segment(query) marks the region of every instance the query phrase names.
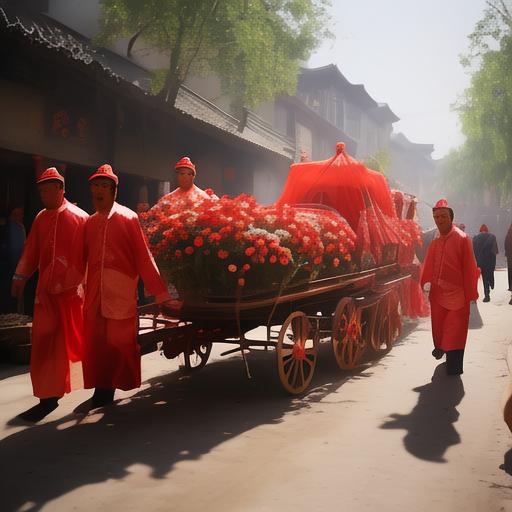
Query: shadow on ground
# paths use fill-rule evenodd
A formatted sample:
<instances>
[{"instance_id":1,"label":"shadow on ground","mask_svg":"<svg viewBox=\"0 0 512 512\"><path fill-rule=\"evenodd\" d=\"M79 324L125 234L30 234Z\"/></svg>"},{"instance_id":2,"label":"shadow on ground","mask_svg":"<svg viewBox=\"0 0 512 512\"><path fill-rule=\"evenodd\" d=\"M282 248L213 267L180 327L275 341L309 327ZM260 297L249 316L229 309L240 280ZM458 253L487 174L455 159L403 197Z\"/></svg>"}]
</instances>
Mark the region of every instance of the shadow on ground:
<instances>
[{"instance_id":1,"label":"shadow on ground","mask_svg":"<svg viewBox=\"0 0 512 512\"><path fill-rule=\"evenodd\" d=\"M448 448L461 442L461 438L453 424L458 420L459 414L456 408L464 396L464 386L460 376L446 376L446 362L437 366L430 382L412 390L419 393L417 404L409 414L403 415L396 413L390 415L390 419L380 426L384 429L403 429L407 431L403 441L407 451L417 458L435 462L447 462L444 455Z\"/></svg>"},{"instance_id":2,"label":"shadow on ground","mask_svg":"<svg viewBox=\"0 0 512 512\"><path fill-rule=\"evenodd\" d=\"M295 397L284 394L278 381L274 352L253 352L248 356L253 379L248 380L245 375L244 366L238 357L213 362L193 376L185 377L178 372L158 376L146 382L147 387L129 399L84 417L74 414L16 432L0 442L0 459L7 470L0 481L0 493L3 511L13 511L23 507L24 511L40 510L45 504L82 486L126 477L132 464L142 464L151 468L151 476L156 479L167 477L177 463L184 460L196 460L222 443L258 426L282 422L285 415L307 407L340 388L349 379L369 377L371 373L367 364L352 372L341 372L335 364L330 345L321 345L319 355L320 367L315 375L311 391L305 396Z\"/></svg>"},{"instance_id":3,"label":"shadow on ground","mask_svg":"<svg viewBox=\"0 0 512 512\"><path fill-rule=\"evenodd\" d=\"M0 381L18 375L24 374L29 372L29 365L17 365L4 363L0 363Z\"/></svg>"}]
</instances>

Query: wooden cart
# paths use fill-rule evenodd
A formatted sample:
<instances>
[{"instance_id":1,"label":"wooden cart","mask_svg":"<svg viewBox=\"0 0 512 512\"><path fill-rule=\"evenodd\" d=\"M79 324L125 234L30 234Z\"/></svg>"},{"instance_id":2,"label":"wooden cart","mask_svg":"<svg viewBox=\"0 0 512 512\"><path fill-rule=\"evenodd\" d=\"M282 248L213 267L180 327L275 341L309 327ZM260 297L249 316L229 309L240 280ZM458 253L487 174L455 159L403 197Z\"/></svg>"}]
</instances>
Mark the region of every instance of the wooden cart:
<instances>
[{"instance_id":1,"label":"wooden cart","mask_svg":"<svg viewBox=\"0 0 512 512\"><path fill-rule=\"evenodd\" d=\"M186 371L195 371L205 366L214 342L232 343L238 346L223 353L224 356L241 350L249 377L250 375L244 351L253 347L275 348L279 377L285 390L293 394L303 393L311 382L316 365L319 342L331 342L335 359L341 369L352 369L357 366L366 350L371 349L377 353L389 350L402 329L398 288L400 282L410 277L411 273L402 269L395 263L361 272L311 281L301 288L286 290L277 295L232 301L214 301L184 305L179 312L168 311L162 312L156 304L139 307L139 342L142 354L161 349L166 357L173 358L183 354ZM266 338L260 340L246 339L246 333L260 326L266 326Z\"/></svg>"}]
</instances>

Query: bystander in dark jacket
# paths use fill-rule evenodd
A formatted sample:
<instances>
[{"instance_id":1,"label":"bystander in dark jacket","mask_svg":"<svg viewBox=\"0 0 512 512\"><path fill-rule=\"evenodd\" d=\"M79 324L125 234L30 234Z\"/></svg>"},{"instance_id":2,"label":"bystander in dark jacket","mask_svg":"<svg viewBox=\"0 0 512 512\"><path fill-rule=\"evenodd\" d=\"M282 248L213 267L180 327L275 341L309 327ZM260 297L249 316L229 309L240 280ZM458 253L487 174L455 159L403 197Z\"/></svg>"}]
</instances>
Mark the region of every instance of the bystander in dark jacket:
<instances>
[{"instance_id":1,"label":"bystander in dark jacket","mask_svg":"<svg viewBox=\"0 0 512 512\"><path fill-rule=\"evenodd\" d=\"M478 267L480 268L484 289L484 297L483 302L490 302L490 289L494 289L494 274L496 263L496 256L498 253L498 248L495 235L489 232L488 227L484 224L482 224L479 231L481 232L473 238L473 248Z\"/></svg>"},{"instance_id":2,"label":"bystander in dark jacket","mask_svg":"<svg viewBox=\"0 0 512 512\"><path fill-rule=\"evenodd\" d=\"M508 230L505 240L504 244L505 250L505 255L507 259L508 277L508 290L512 292L512 223ZM512 298L511 301L512 304Z\"/></svg>"}]
</instances>

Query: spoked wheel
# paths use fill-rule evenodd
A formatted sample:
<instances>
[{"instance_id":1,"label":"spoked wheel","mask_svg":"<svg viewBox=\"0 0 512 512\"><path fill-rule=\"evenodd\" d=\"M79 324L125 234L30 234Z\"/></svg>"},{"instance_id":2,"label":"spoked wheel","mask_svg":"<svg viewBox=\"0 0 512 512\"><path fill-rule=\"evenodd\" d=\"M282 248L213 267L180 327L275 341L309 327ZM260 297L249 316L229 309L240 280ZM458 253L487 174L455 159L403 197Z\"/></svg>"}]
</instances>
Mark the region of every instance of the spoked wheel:
<instances>
[{"instance_id":1,"label":"spoked wheel","mask_svg":"<svg viewBox=\"0 0 512 512\"><path fill-rule=\"evenodd\" d=\"M332 342L334 354L339 367L343 369L352 369L356 367L367 346L366 341L362 336L361 311L355 304L353 299L349 297L344 297L338 304L334 313L332 329Z\"/></svg>"},{"instance_id":2,"label":"spoked wheel","mask_svg":"<svg viewBox=\"0 0 512 512\"><path fill-rule=\"evenodd\" d=\"M293 394L300 394L308 387L312 380L316 364L318 347L318 332L312 328L307 316L303 312L297 311L290 314L281 327L278 338L276 349L279 376L281 383L286 391Z\"/></svg>"},{"instance_id":3,"label":"spoked wheel","mask_svg":"<svg viewBox=\"0 0 512 512\"><path fill-rule=\"evenodd\" d=\"M211 351L212 347L212 343L208 342L202 342L196 344L192 347L184 352L182 354L184 361L184 365L182 366L182 370L188 373L194 372L204 367L208 361Z\"/></svg>"},{"instance_id":4,"label":"spoked wheel","mask_svg":"<svg viewBox=\"0 0 512 512\"><path fill-rule=\"evenodd\" d=\"M375 333L376 335L376 341L374 347L377 351L391 350L394 342L401 332L402 325L400 307L400 303L398 294L396 290L392 290L385 295L379 302L378 307Z\"/></svg>"},{"instance_id":5,"label":"spoked wheel","mask_svg":"<svg viewBox=\"0 0 512 512\"><path fill-rule=\"evenodd\" d=\"M389 342L390 336L389 329L388 306L388 299L387 295L382 298L374 305L371 308L372 319L371 342L372 349L377 353L382 353L387 351L390 346Z\"/></svg>"},{"instance_id":6,"label":"spoked wheel","mask_svg":"<svg viewBox=\"0 0 512 512\"><path fill-rule=\"evenodd\" d=\"M398 292L395 288L391 293L389 309L390 313L391 321L391 328L393 336L393 343L401 335L402 329L402 313L401 308L400 297Z\"/></svg>"}]
</instances>

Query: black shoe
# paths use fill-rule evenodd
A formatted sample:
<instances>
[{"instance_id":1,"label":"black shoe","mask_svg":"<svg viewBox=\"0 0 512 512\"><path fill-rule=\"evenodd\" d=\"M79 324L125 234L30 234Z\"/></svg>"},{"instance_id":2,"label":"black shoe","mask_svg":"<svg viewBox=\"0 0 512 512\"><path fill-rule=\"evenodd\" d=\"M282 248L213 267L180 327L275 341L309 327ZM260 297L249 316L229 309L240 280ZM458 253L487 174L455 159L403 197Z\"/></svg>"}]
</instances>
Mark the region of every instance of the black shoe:
<instances>
[{"instance_id":1,"label":"black shoe","mask_svg":"<svg viewBox=\"0 0 512 512\"><path fill-rule=\"evenodd\" d=\"M113 402L115 390L113 389L108 389L96 388L91 400L93 408L103 407L112 403Z\"/></svg>"},{"instance_id":2,"label":"black shoe","mask_svg":"<svg viewBox=\"0 0 512 512\"><path fill-rule=\"evenodd\" d=\"M35 423L41 420L58 407L58 401L60 397L52 397L50 398L40 399L40 403L36 405L24 412L19 415L18 414L18 418L28 422Z\"/></svg>"},{"instance_id":3,"label":"black shoe","mask_svg":"<svg viewBox=\"0 0 512 512\"><path fill-rule=\"evenodd\" d=\"M512 297L509 302L510 305L512 305Z\"/></svg>"},{"instance_id":4,"label":"black shoe","mask_svg":"<svg viewBox=\"0 0 512 512\"><path fill-rule=\"evenodd\" d=\"M444 354L444 352L443 350L438 348L434 348L432 352L432 356L436 359L438 360L442 358Z\"/></svg>"},{"instance_id":5,"label":"black shoe","mask_svg":"<svg viewBox=\"0 0 512 512\"><path fill-rule=\"evenodd\" d=\"M490 296L485 296L483 300L483 302L490 302Z\"/></svg>"}]
</instances>

